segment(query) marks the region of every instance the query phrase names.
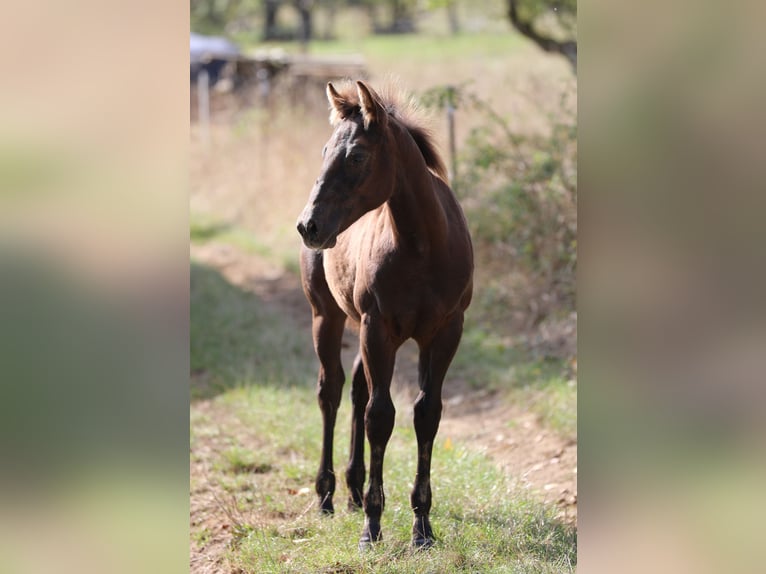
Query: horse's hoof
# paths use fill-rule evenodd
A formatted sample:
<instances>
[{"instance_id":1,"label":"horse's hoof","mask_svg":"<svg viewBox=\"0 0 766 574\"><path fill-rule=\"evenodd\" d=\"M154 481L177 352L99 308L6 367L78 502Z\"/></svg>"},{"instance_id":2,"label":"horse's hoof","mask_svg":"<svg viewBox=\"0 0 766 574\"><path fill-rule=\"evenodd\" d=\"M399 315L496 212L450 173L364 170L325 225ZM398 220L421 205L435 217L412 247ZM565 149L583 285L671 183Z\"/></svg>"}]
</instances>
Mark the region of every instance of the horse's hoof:
<instances>
[{"instance_id":1,"label":"horse's hoof","mask_svg":"<svg viewBox=\"0 0 766 574\"><path fill-rule=\"evenodd\" d=\"M421 550L425 550L429 549L434 546L434 541L432 538L424 537L413 537L412 542L412 547L416 550L420 551Z\"/></svg>"},{"instance_id":2,"label":"horse's hoof","mask_svg":"<svg viewBox=\"0 0 766 574\"><path fill-rule=\"evenodd\" d=\"M363 507L362 503L356 501L352 498L348 498L348 510L351 512L355 512L361 510Z\"/></svg>"},{"instance_id":3,"label":"horse's hoof","mask_svg":"<svg viewBox=\"0 0 766 574\"><path fill-rule=\"evenodd\" d=\"M382 536L379 536L375 541L366 536L362 536L359 541L358 546L360 552L366 552L372 550L376 544L382 540Z\"/></svg>"},{"instance_id":4,"label":"horse's hoof","mask_svg":"<svg viewBox=\"0 0 766 574\"><path fill-rule=\"evenodd\" d=\"M332 501L328 499L326 499L320 502L320 514L323 516L330 516L334 514L334 507Z\"/></svg>"},{"instance_id":5,"label":"horse's hoof","mask_svg":"<svg viewBox=\"0 0 766 574\"><path fill-rule=\"evenodd\" d=\"M416 516L413 523L412 534L412 547L418 550L431 548L434 544L434 537L430 522L427 516Z\"/></svg>"},{"instance_id":6,"label":"horse's hoof","mask_svg":"<svg viewBox=\"0 0 766 574\"><path fill-rule=\"evenodd\" d=\"M375 543L382 541L382 537L379 533L378 538L373 540L368 534L363 534L359 541L358 546L360 552L365 552L369 551L374 547Z\"/></svg>"},{"instance_id":7,"label":"horse's hoof","mask_svg":"<svg viewBox=\"0 0 766 574\"><path fill-rule=\"evenodd\" d=\"M370 550L374 545L376 543L382 541L382 533L379 525L371 525L366 523L359 541L359 551L365 551Z\"/></svg>"}]
</instances>

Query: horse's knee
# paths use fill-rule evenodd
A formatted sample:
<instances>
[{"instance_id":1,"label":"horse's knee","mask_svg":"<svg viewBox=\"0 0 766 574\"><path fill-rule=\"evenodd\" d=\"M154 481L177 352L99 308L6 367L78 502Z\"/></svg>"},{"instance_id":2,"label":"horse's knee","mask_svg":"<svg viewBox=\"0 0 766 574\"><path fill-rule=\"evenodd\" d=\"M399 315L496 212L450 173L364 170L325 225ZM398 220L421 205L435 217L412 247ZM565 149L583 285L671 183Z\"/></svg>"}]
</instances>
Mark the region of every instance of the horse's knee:
<instances>
[{"instance_id":1,"label":"horse's knee","mask_svg":"<svg viewBox=\"0 0 766 574\"><path fill-rule=\"evenodd\" d=\"M423 435L430 440L435 436L440 421L442 410L442 402L440 397L421 392L414 405L414 421L417 435Z\"/></svg>"},{"instance_id":2,"label":"horse's knee","mask_svg":"<svg viewBox=\"0 0 766 574\"><path fill-rule=\"evenodd\" d=\"M385 443L389 439L393 429L395 418L395 408L390 396L387 395L383 397L376 397L368 403L365 412L365 426L368 438L371 444Z\"/></svg>"},{"instance_id":3,"label":"horse's knee","mask_svg":"<svg viewBox=\"0 0 766 574\"><path fill-rule=\"evenodd\" d=\"M432 495L429 477L417 477L410 495L411 508L417 513L426 514L430 511Z\"/></svg>"},{"instance_id":4,"label":"horse's knee","mask_svg":"<svg viewBox=\"0 0 766 574\"><path fill-rule=\"evenodd\" d=\"M332 407L336 412L341 402L341 392L344 380L344 374L342 368L333 377L329 377L323 374L320 376L317 387L317 398L320 408L323 410L328 407Z\"/></svg>"}]
</instances>

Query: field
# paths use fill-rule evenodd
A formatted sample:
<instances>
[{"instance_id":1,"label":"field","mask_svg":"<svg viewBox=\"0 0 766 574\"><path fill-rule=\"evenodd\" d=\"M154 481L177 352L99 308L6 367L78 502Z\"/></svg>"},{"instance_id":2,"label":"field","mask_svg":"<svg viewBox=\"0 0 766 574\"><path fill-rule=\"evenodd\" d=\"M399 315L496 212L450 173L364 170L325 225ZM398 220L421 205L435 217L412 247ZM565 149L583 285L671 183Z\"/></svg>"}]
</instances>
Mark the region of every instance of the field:
<instances>
[{"instance_id":1,"label":"field","mask_svg":"<svg viewBox=\"0 0 766 574\"><path fill-rule=\"evenodd\" d=\"M292 103L286 101L270 110L245 110L212 125L210 145L204 145L192 125L191 190L191 506L191 569L198 572L572 572L576 565L576 360L571 356L554 357L531 351L517 328L485 318L504 315L487 289L498 263L479 259L477 266L477 298L469 312L464 338L445 385L445 410L434 453L433 469L435 548L418 554L409 550L409 492L415 473L415 440L412 420L415 348L407 344L399 353L394 383L397 424L386 455L386 508L383 518L384 541L370 553L360 554L356 547L363 516L345 510L346 489L341 479L336 492L336 515L330 519L319 518L312 484L319 457L320 416L314 392L317 365L310 340L310 311L301 291L297 271L298 235L293 227L320 165L320 150L330 134L322 91ZM319 44L313 50L328 53L359 51L365 56L373 84L393 74L416 95L445 84L462 85L484 98L518 133L545 133L565 91L574 95L573 80L564 62L541 54L512 33L487 33L456 37L359 38ZM335 467L341 469L347 456L349 401L344 396L336 430ZM481 119L458 109L458 149ZM348 373L355 350L354 334L347 332L343 361ZM433 122L441 147L446 150L443 119L437 115Z\"/></svg>"}]
</instances>

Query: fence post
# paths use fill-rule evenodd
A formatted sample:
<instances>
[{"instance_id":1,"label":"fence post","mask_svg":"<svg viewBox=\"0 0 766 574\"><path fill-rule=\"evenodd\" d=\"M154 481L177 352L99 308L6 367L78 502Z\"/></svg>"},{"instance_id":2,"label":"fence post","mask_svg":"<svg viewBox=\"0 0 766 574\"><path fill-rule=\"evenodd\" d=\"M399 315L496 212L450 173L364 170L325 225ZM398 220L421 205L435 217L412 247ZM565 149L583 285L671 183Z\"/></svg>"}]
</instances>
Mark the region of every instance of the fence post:
<instances>
[{"instance_id":1,"label":"fence post","mask_svg":"<svg viewBox=\"0 0 766 574\"><path fill-rule=\"evenodd\" d=\"M455 102L455 90L454 86L446 86L446 103L448 130L450 165L450 171L449 175L450 183L454 188L456 184L457 172L456 152L455 133L455 113L456 109Z\"/></svg>"},{"instance_id":2,"label":"fence post","mask_svg":"<svg viewBox=\"0 0 766 574\"><path fill-rule=\"evenodd\" d=\"M208 147L210 143L210 133L209 129L210 119L209 79L209 75L206 69L202 68L197 75L198 117L201 130L202 138L205 147Z\"/></svg>"}]
</instances>

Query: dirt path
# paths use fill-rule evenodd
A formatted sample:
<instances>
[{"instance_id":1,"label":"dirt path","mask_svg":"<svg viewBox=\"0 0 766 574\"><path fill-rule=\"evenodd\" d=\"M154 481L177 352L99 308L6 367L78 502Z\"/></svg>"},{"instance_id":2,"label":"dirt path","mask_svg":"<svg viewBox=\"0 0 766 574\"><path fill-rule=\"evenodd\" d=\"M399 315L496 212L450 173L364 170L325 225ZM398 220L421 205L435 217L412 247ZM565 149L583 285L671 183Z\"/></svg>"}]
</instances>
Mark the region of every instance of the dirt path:
<instances>
[{"instance_id":1,"label":"dirt path","mask_svg":"<svg viewBox=\"0 0 766 574\"><path fill-rule=\"evenodd\" d=\"M525 411L518 405L504 403L496 393L474 390L462 381L448 380L444 390L444 407L439 436L486 454L513 480L559 508L561 519L574 522L577 516L577 443L542 426L535 415ZM214 243L192 246L192 255L195 260L215 268L233 285L253 293L296 323L310 330L310 310L300 288L300 280L257 255L245 254L232 246ZM225 524L220 521L221 508L227 507L223 491L204 480L211 457L204 456L205 452L224 450L214 432L197 443L190 465L192 487L191 498L191 521L197 530L208 529L212 538L204 542L204 549L192 547L192 571L198 573L219 571L221 555L225 552L229 525L237 522L237 517L229 517ZM399 351L392 389L397 405L411 405L414 399L417 368L417 346L410 341ZM214 402L203 400L194 402L194 415L215 423L220 420L230 427L234 422ZM344 365L352 364L357 344L355 335L348 331L344 337ZM238 435L238 429L232 428L230 434ZM246 522L249 517L239 517Z\"/></svg>"}]
</instances>

